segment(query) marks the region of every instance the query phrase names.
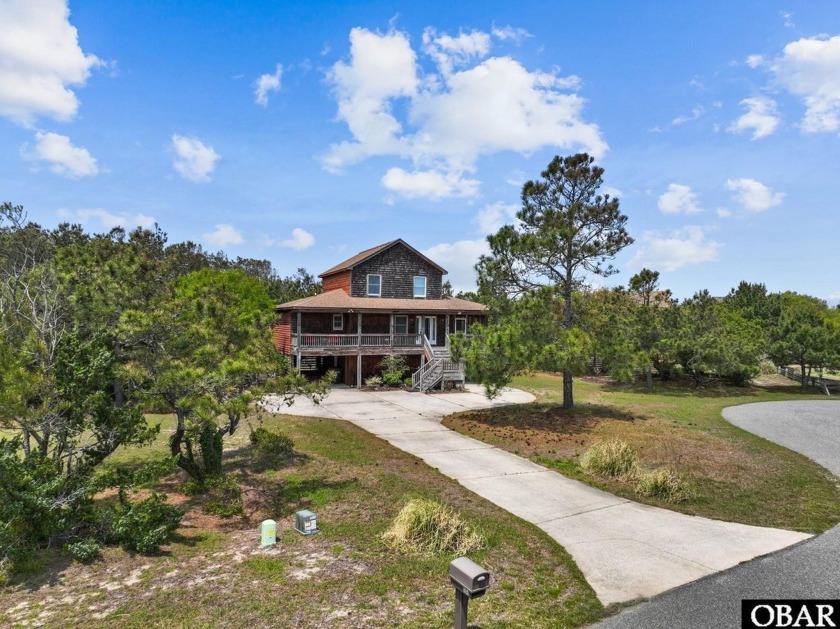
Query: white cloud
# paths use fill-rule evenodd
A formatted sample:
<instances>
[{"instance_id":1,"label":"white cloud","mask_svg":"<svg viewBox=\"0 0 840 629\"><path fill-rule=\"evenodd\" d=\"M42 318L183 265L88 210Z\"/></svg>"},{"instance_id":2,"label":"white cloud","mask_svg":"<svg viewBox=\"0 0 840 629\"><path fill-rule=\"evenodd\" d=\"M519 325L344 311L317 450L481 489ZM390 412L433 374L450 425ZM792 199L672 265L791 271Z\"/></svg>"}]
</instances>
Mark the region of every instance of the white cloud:
<instances>
[{"instance_id":1,"label":"white cloud","mask_svg":"<svg viewBox=\"0 0 840 629\"><path fill-rule=\"evenodd\" d=\"M332 173L372 156L390 156L411 160L414 174L425 177L410 179L408 169L389 169L382 184L397 182L414 197L426 189L429 197L477 195L478 183L465 177L474 171L478 157L508 150L528 154L545 147L587 151L597 156L608 150L597 126L581 119L585 99L567 91L579 88L578 77L561 77L555 72L529 71L511 57L484 57L490 52L490 37L479 31L451 36L426 29L422 52L435 62L439 74L427 73L421 81L418 57L406 34L393 30L384 35L357 27L350 33L350 60L337 62L327 74L338 103L338 118L347 124L353 140L332 145L322 163ZM428 172L438 173L432 184Z\"/></svg>"},{"instance_id":2,"label":"white cloud","mask_svg":"<svg viewBox=\"0 0 840 629\"><path fill-rule=\"evenodd\" d=\"M503 41L508 40L512 40L518 44L526 38L534 37L533 35L523 28L513 27L508 25L503 27L499 27L493 26L491 30L492 35L498 39Z\"/></svg>"},{"instance_id":3,"label":"white cloud","mask_svg":"<svg viewBox=\"0 0 840 629\"><path fill-rule=\"evenodd\" d=\"M443 278L450 281L455 291L472 291L476 289L477 277L474 267L481 255L490 253L489 246L484 239L463 240L452 243L443 243L435 245L421 252L448 270L448 275Z\"/></svg>"},{"instance_id":4,"label":"white cloud","mask_svg":"<svg viewBox=\"0 0 840 629\"><path fill-rule=\"evenodd\" d=\"M422 38L424 52L435 60L439 70L446 75L450 75L454 67L460 67L468 65L474 58L479 59L485 57L490 51L490 35L480 31L473 31L469 34L461 33L456 37L445 34L438 35L434 28L428 27L424 31Z\"/></svg>"},{"instance_id":5,"label":"white cloud","mask_svg":"<svg viewBox=\"0 0 840 629\"><path fill-rule=\"evenodd\" d=\"M215 231L202 234L202 240L209 245L221 248L231 245L238 245L243 243L244 239L241 233L229 224L216 224Z\"/></svg>"},{"instance_id":6,"label":"white cloud","mask_svg":"<svg viewBox=\"0 0 840 629\"><path fill-rule=\"evenodd\" d=\"M185 179L195 182L207 182L211 180L211 176L220 157L211 147L207 146L197 139L173 134L172 143L178 157L173 161L173 167Z\"/></svg>"},{"instance_id":7,"label":"white cloud","mask_svg":"<svg viewBox=\"0 0 840 629\"><path fill-rule=\"evenodd\" d=\"M755 68L763 64L765 61L763 56L758 54L748 55L745 62L751 68Z\"/></svg>"},{"instance_id":8,"label":"white cloud","mask_svg":"<svg viewBox=\"0 0 840 629\"><path fill-rule=\"evenodd\" d=\"M38 132L35 137L36 143L34 150L30 152L24 150L23 154L25 158L49 163L51 171L57 174L71 178L78 178L95 175L99 173L97 162L85 148L73 146L69 137L51 132L44 133Z\"/></svg>"},{"instance_id":9,"label":"white cloud","mask_svg":"<svg viewBox=\"0 0 840 629\"><path fill-rule=\"evenodd\" d=\"M434 170L409 172L397 167L389 169L382 178L382 183L385 188L407 198L424 197L433 200L438 200L449 197L467 197L476 195L479 187L479 181L472 179L466 179L462 176L454 173L442 173Z\"/></svg>"},{"instance_id":10,"label":"white cloud","mask_svg":"<svg viewBox=\"0 0 840 629\"><path fill-rule=\"evenodd\" d=\"M65 0L1 0L0 7L2 18L2 36L0 40L0 114L23 126L30 126L37 116L47 116L64 121L71 119L76 114L79 102L71 87L83 86L90 75L90 69L102 63L96 56L84 53L79 46L77 29L69 23L69 9Z\"/></svg>"},{"instance_id":11,"label":"white cloud","mask_svg":"<svg viewBox=\"0 0 840 629\"><path fill-rule=\"evenodd\" d=\"M514 204L507 204L503 202L497 202L486 206L477 213L474 220L480 233L487 235L496 233L500 228L506 224L516 224L517 221L516 214L520 207Z\"/></svg>"},{"instance_id":12,"label":"white cloud","mask_svg":"<svg viewBox=\"0 0 840 629\"><path fill-rule=\"evenodd\" d=\"M642 239L642 246L628 265L633 268L648 268L670 272L683 267L712 261L716 260L722 245L718 242L707 240L705 231L700 226L688 226L664 236L658 232L644 232Z\"/></svg>"},{"instance_id":13,"label":"white cloud","mask_svg":"<svg viewBox=\"0 0 840 629\"><path fill-rule=\"evenodd\" d=\"M733 212L727 208L723 207L720 207L716 209L716 214L721 218L730 218L733 214Z\"/></svg>"},{"instance_id":14,"label":"white cloud","mask_svg":"<svg viewBox=\"0 0 840 629\"><path fill-rule=\"evenodd\" d=\"M769 188L760 182L756 180L748 178L740 178L742 179L727 180L726 187L735 193L732 198L742 205L745 210L751 212L761 212L782 203L785 194L780 192L774 192Z\"/></svg>"},{"instance_id":15,"label":"white cloud","mask_svg":"<svg viewBox=\"0 0 840 629\"><path fill-rule=\"evenodd\" d=\"M677 213L694 214L702 211L697 202L697 196L689 186L675 183L670 183L667 191L659 197L658 204L659 209L664 213Z\"/></svg>"},{"instance_id":16,"label":"white cloud","mask_svg":"<svg viewBox=\"0 0 840 629\"><path fill-rule=\"evenodd\" d=\"M279 243L281 247L294 249L299 251L304 250L314 245L315 239L313 235L301 228L294 228L292 231L292 237Z\"/></svg>"},{"instance_id":17,"label":"white cloud","mask_svg":"<svg viewBox=\"0 0 840 629\"><path fill-rule=\"evenodd\" d=\"M736 121L727 129L733 133L739 133L746 130L753 130L752 140L755 140L772 134L776 129L779 123L779 117L777 113L777 104L772 98L760 96L759 97L743 99L740 104L749 110Z\"/></svg>"},{"instance_id":18,"label":"white cloud","mask_svg":"<svg viewBox=\"0 0 840 629\"><path fill-rule=\"evenodd\" d=\"M826 132L834 132L840 129L840 35L829 38L822 36L811 38L804 38L786 45L781 56L775 59L771 66L778 82L791 93L802 98L806 106L806 111L801 124L802 130L807 133Z\"/></svg>"},{"instance_id":19,"label":"white cloud","mask_svg":"<svg viewBox=\"0 0 840 629\"><path fill-rule=\"evenodd\" d=\"M678 126L683 124L687 122L694 121L700 118L705 113L705 109L700 104L692 108L692 113L689 115L682 115L677 117L672 120L671 124L674 126Z\"/></svg>"},{"instance_id":20,"label":"white cloud","mask_svg":"<svg viewBox=\"0 0 840 629\"><path fill-rule=\"evenodd\" d=\"M269 93L280 91L283 68L282 64L277 63L274 74L264 74L259 77L255 83L255 102L260 105L265 106L268 104L268 97Z\"/></svg>"},{"instance_id":21,"label":"white cloud","mask_svg":"<svg viewBox=\"0 0 840 629\"><path fill-rule=\"evenodd\" d=\"M143 214L128 215L124 213L119 214L115 214L103 209L84 209L72 211L62 209L57 212L57 215L68 222L79 223L83 225L88 225L95 221L102 225L105 228L109 230L116 227L122 227L128 229L139 226L145 228L149 228L153 227L156 221L154 217Z\"/></svg>"}]
</instances>

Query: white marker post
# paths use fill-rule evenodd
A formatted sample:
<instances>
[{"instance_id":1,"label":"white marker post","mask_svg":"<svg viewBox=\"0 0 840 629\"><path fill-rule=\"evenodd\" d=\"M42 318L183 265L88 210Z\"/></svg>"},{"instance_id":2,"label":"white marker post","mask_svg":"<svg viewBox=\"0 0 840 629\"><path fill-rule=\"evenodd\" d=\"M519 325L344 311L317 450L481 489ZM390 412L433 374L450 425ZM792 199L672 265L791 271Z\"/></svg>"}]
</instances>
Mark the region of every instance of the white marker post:
<instances>
[{"instance_id":1,"label":"white marker post","mask_svg":"<svg viewBox=\"0 0 840 629\"><path fill-rule=\"evenodd\" d=\"M261 546L267 546L276 544L276 521L269 519L263 521L261 527Z\"/></svg>"}]
</instances>

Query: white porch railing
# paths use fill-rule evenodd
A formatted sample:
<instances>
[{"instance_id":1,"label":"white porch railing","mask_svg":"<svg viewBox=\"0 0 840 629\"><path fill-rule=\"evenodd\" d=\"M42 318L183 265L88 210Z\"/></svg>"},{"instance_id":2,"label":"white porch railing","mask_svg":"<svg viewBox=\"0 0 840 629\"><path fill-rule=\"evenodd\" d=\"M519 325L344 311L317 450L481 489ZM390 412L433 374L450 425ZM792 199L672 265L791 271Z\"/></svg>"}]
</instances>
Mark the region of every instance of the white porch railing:
<instances>
[{"instance_id":1,"label":"white porch railing","mask_svg":"<svg viewBox=\"0 0 840 629\"><path fill-rule=\"evenodd\" d=\"M292 345L294 349L302 348L317 349L373 347L390 348L423 347L422 335L416 334L355 334L317 334L301 333L300 335L292 333Z\"/></svg>"}]
</instances>

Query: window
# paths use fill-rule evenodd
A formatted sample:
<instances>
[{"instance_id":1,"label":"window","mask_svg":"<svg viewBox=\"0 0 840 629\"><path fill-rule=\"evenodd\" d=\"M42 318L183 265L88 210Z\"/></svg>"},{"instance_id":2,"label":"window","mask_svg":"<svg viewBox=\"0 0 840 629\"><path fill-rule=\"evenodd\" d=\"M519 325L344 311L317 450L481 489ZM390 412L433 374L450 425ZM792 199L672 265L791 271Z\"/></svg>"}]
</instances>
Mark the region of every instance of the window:
<instances>
[{"instance_id":1,"label":"window","mask_svg":"<svg viewBox=\"0 0 840 629\"><path fill-rule=\"evenodd\" d=\"M455 320L455 333L461 333L466 334L466 318L456 317Z\"/></svg>"},{"instance_id":2,"label":"window","mask_svg":"<svg viewBox=\"0 0 840 629\"><path fill-rule=\"evenodd\" d=\"M332 327L333 331L343 330L343 314L333 314L333 320Z\"/></svg>"},{"instance_id":3,"label":"window","mask_svg":"<svg viewBox=\"0 0 840 629\"><path fill-rule=\"evenodd\" d=\"M395 331L396 334L408 334L408 315L396 315L394 319Z\"/></svg>"},{"instance_id":4,"label":"window","mask_svg":"<svg viewBox=\"0 0 840 629\"><path fill-rule=\"evenodd\" d=\"M413 281L413 296L416 298L426 298L426 277L422 276L414 276Z\"/></svg>"},{"instance_id":5,"label":"window","mask_svg":"<svg viewBox=\"0 0 840 629\"><path fill-rule=\"evenodd\" d=\"M377 274L368 274L367 277L367 296L381 296L381 275Z\"/></svg>"}]
</instances>

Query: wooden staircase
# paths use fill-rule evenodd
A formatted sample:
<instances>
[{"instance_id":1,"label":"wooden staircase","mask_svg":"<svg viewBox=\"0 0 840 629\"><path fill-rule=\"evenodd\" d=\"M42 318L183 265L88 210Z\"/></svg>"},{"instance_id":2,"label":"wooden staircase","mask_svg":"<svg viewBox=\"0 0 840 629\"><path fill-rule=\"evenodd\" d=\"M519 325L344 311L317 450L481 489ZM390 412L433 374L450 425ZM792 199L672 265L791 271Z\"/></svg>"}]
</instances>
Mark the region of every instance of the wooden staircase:
<instances>
[{"instance_id":1,"label":"wooden staircase","mask_svg":"<svg viewBox=\"0 0 840 629\"><path fill-rule=\"evenodd\" d=\"M414 389L425 392L443 382L465 383L464 360L457 362L452 361L448 345L444 346L432 346L425 334L423 338L425 356L428 362L415 372L412 376L412 384Z\"/></svg>"}]
</instances>

